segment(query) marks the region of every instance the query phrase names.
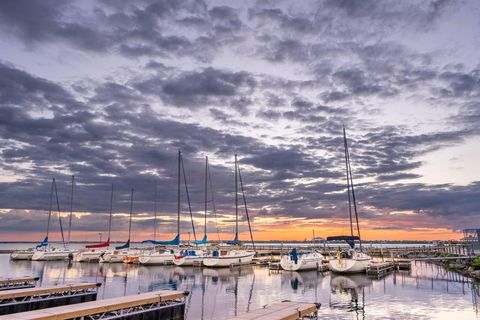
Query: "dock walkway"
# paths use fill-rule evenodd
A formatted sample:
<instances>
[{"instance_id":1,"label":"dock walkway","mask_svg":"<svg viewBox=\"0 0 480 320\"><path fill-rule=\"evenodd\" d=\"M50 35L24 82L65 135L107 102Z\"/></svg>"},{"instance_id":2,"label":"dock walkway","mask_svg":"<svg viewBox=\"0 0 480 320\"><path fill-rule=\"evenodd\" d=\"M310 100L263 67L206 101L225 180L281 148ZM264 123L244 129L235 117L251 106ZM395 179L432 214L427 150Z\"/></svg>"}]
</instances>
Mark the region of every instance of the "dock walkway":
<instances>
[{"instance_id":1,"label":"dock walkway","mask_svg":"<svg viewBox=\"0 0 480 320\"><path fill-rule=\"evenodd\" d=\"M19 289L14 289L0 292L0 315L10 314L47 308L55 306L72 304L77 303L95 300L97 295L97 290L101 283L79 283L59 286L40 287Z\"/></svg>"},{"instance_id":2,"label":"dock walkway","mask_svg":"<svg viewBox=\"0 0 480 320\"><path fill-rule=\"evenodd\" d=\"M140 294L94 301L33 311L26 312L10 315L0 316L0 320L58 320L81 319L120 319L124 320L135 319L183 319L185 302L185 298L189 292L179 291L163 290Z\"/></svg>"},{"instance_id":3,"label":"dock walkway","mask_svg":"<svg viewBox=\"0 0 480 320\"><path fill-rule=\"evenodd\" d=\"M7 290L25 288L30 288L35 287L36 283L39 279L38 277L20 277L18 278L0 278L0 291L3 290Z\"/></svg>"},{"instance_id":4,"label":"dock walkway","mask_svg":"<svg viewBox=\"0 0 480 320\"><path fill-rule=\"evenodd\" d=\"M317 315L318 310L320 307L320 305L315 303L295 302L291 301L284 301L286 302L276 303L265 307L265 308L253 310L247 313L245 313L236 317L230 318L230 320L250 320L254 319L259 320L294 320L303 319L307 317L311 317Z\"/></svg>"}]
</instances>

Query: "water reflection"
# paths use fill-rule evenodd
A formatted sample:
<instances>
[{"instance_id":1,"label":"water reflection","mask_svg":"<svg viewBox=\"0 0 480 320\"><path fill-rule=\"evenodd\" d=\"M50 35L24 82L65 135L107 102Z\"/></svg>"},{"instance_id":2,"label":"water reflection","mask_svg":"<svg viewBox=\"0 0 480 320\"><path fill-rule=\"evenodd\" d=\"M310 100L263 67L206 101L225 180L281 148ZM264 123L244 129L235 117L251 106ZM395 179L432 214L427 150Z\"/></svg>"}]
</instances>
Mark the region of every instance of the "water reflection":
<instances>
[{"instance_id":1,"label":"water reflection","mask_svg":"<svg viewBox=\"0 0 480 320\"><path fill-rule=\"evenodd\" d=\"M218 269L170 266L142 266L117 264L80 263L29 261L9 261L7 255L0 255L0 276L23 276L28 275L39 276L41 285L47 285L77 282L101 282L102 286L99 291L99 298L107 298L154 290L168 289L190 291L186 311L187 319L223 319L284 300L315 302L321 303L320 317L342 319L405 318L445 318L478 319L478 305L479 293L478 286L469 279L431 264L421 263L412 266L412 271L392 274L382 279L370 279L363 275L337 275L329 273L322 274L314 271L271 273L266 268L258 267L224 268Z\"/></svg>"}]
</instances>

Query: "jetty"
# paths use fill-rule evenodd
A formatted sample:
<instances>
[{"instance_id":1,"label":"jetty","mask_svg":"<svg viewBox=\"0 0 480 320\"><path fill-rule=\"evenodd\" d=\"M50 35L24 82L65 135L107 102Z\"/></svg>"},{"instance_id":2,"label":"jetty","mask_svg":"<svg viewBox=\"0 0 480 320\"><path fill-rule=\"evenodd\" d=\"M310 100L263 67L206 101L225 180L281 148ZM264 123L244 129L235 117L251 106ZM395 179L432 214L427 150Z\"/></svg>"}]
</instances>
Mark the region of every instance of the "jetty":
<instances>
[{"instance_id":1,"label":"jetty","mask_svg":"<svg viewBox=\"0 0 480 320\"><path fill-rule=\"evenodd\" d=\"M8 315L0 316L0 320L56 320L79 319L107 319L111 320L118 319L124 320L145 319L183 319L185 308L185 298L189 292L179 291L163 290L139 294L75 304L73 305L63 306Z\"/></svg>"},{"instance_id":2,"label":"jetty","mask_svg":"<svg viewBox=\"0 0 480 320\"><path fill-rule=\"evenodd\" d=\"M14 289L0 292L0 315L13 314L28 311L48 308L63 305L67 305L84 302L96 300L98 288L102 284L98 283L80 283L57 286Z\"/></svg>"},{"instance_id":3,"label":"jetty","mask_svg":"<svg viewBox=\"0 0 480 320\"><path fill-rule=\"evenodd\" d=\"M40 279L37 277L20 277L18 278L0 278L0 291L3 290L8 290L26 288L31 288L36 286L36 282Z\"/></svg>"},{"instance_id":4,"label":"jetty","mask_svg":"<svg viewBox=\"0 0 480 320\"><path fill-rule=\"evenodd\" d=\"M298 302L288 301L273 304L260 309L253 310L251 311L229 319L232 320L250 320L254 319L259 320L286 320L311 319L317 316L321 304L313 303Z\"/></svg>"}]
</instances>

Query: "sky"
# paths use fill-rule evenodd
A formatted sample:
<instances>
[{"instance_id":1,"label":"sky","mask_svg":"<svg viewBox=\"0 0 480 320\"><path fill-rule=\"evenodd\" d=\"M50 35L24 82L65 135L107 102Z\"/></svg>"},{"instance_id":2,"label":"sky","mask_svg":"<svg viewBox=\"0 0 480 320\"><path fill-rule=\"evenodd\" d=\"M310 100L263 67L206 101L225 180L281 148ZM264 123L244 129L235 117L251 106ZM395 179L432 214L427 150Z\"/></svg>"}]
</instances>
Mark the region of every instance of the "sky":
<instances>
[{"instance_id":1,"label":"sky","mask_svg":"<svg viewBox=\"0 0 480 320\"><path fill-rule=\"evenodd\" d=\"M213 189L209 191L207 232L210 240L233 238L235 215L234 153L238 157L255 240L301 240L347 233L346 181L342 129L346 127L362 236L366 240L459 239L463 228L478 227L480 210L480 99L480 2L472 0L377 1L373 0L267 1L122 1L4 0L0 2L0 240L42 240L46 230L52 176L56 178L60 211L65 226L70 208L71 175L75 176L72 240L97 241L99 232L106 236L111 184L114 184L112 240L125 241L127 237L130 190L134 188L132 240L137 241L153 237L155 201L158 209L157 239L168 240L176 234L177 202L177 151L182 150L196 233L203 234L205 156L209 157ZM181 208L181 239L193 237L184 186L182 181ZM240 239L249 239L244 207L240 208ZM60 240L58 219L53 217L50 240Z\"/></svg>"}]
</instances>

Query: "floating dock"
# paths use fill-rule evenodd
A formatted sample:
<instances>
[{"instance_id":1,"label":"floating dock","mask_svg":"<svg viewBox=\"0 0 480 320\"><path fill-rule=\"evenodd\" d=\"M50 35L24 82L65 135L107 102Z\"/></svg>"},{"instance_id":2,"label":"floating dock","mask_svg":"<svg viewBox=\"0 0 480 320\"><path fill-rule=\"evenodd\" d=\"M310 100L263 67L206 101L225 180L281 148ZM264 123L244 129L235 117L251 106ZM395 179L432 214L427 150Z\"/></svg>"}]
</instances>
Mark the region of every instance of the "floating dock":
<instances>
[{"instance_id":1,"label":"floating dock","mask_svg":"<svg viewBox=\"0 0 480 320\"><path fill-rule=\"evenodd\" d=\"M177 320L184 319L185 303L185 298L189 292L179 291L163 290L140 294L94 301L27 312L10 315L0 316L0 320L61 320L82 319L137 320L162 319Z\"/></svg>"},{"instance_id":2,"label":"floating dock","mask_svg":"<svg viewBox=\"0 0 480 320\"><path fill-rule=\"evenodd\" d=\"M0 290L8 290L26 288L31 288L36 286L36 282L40 279L37 277L21 277L17 278L0 278Z\"/></svg>"},{"instance_id":3,"label":"floating dock","mask_svg":"<svg viewBox=\"0 0 480 320\"><path fill-rule=\"evenodd\" d=\"M230 320L250 320L254 319L259 320L295 320L308 318L311 319L317 316L321 304L311 303L298 302L284 301L286 302L277 303L267 306L261 309L257 309L243 314L236 317L230 318Z\"/></svg>"},{"instance_id":4,"label":"floating dock","mask_svg":"<svg viewBox=\"0 0 480 320\"><path fill-rule=\"evenodd\" d=\"M14 314L16 313L42 309L53 307L78 303L96 300L99 283L81 283L75 284L57 286L16 289L0 292L0 315Z\"/></svg>"},{"instance_id":5,"label":"floating dock","mask_svg":"<svg viewBox=\"0 0 480 320\"><path fill-rule=\"evenodd\" d=\"M395 264L392 262L381 262L379 263L372 263L367 267L366 272L367 276L378 277L382 277L394 271L395 269Z\"/></svg>"}]
</instances>

